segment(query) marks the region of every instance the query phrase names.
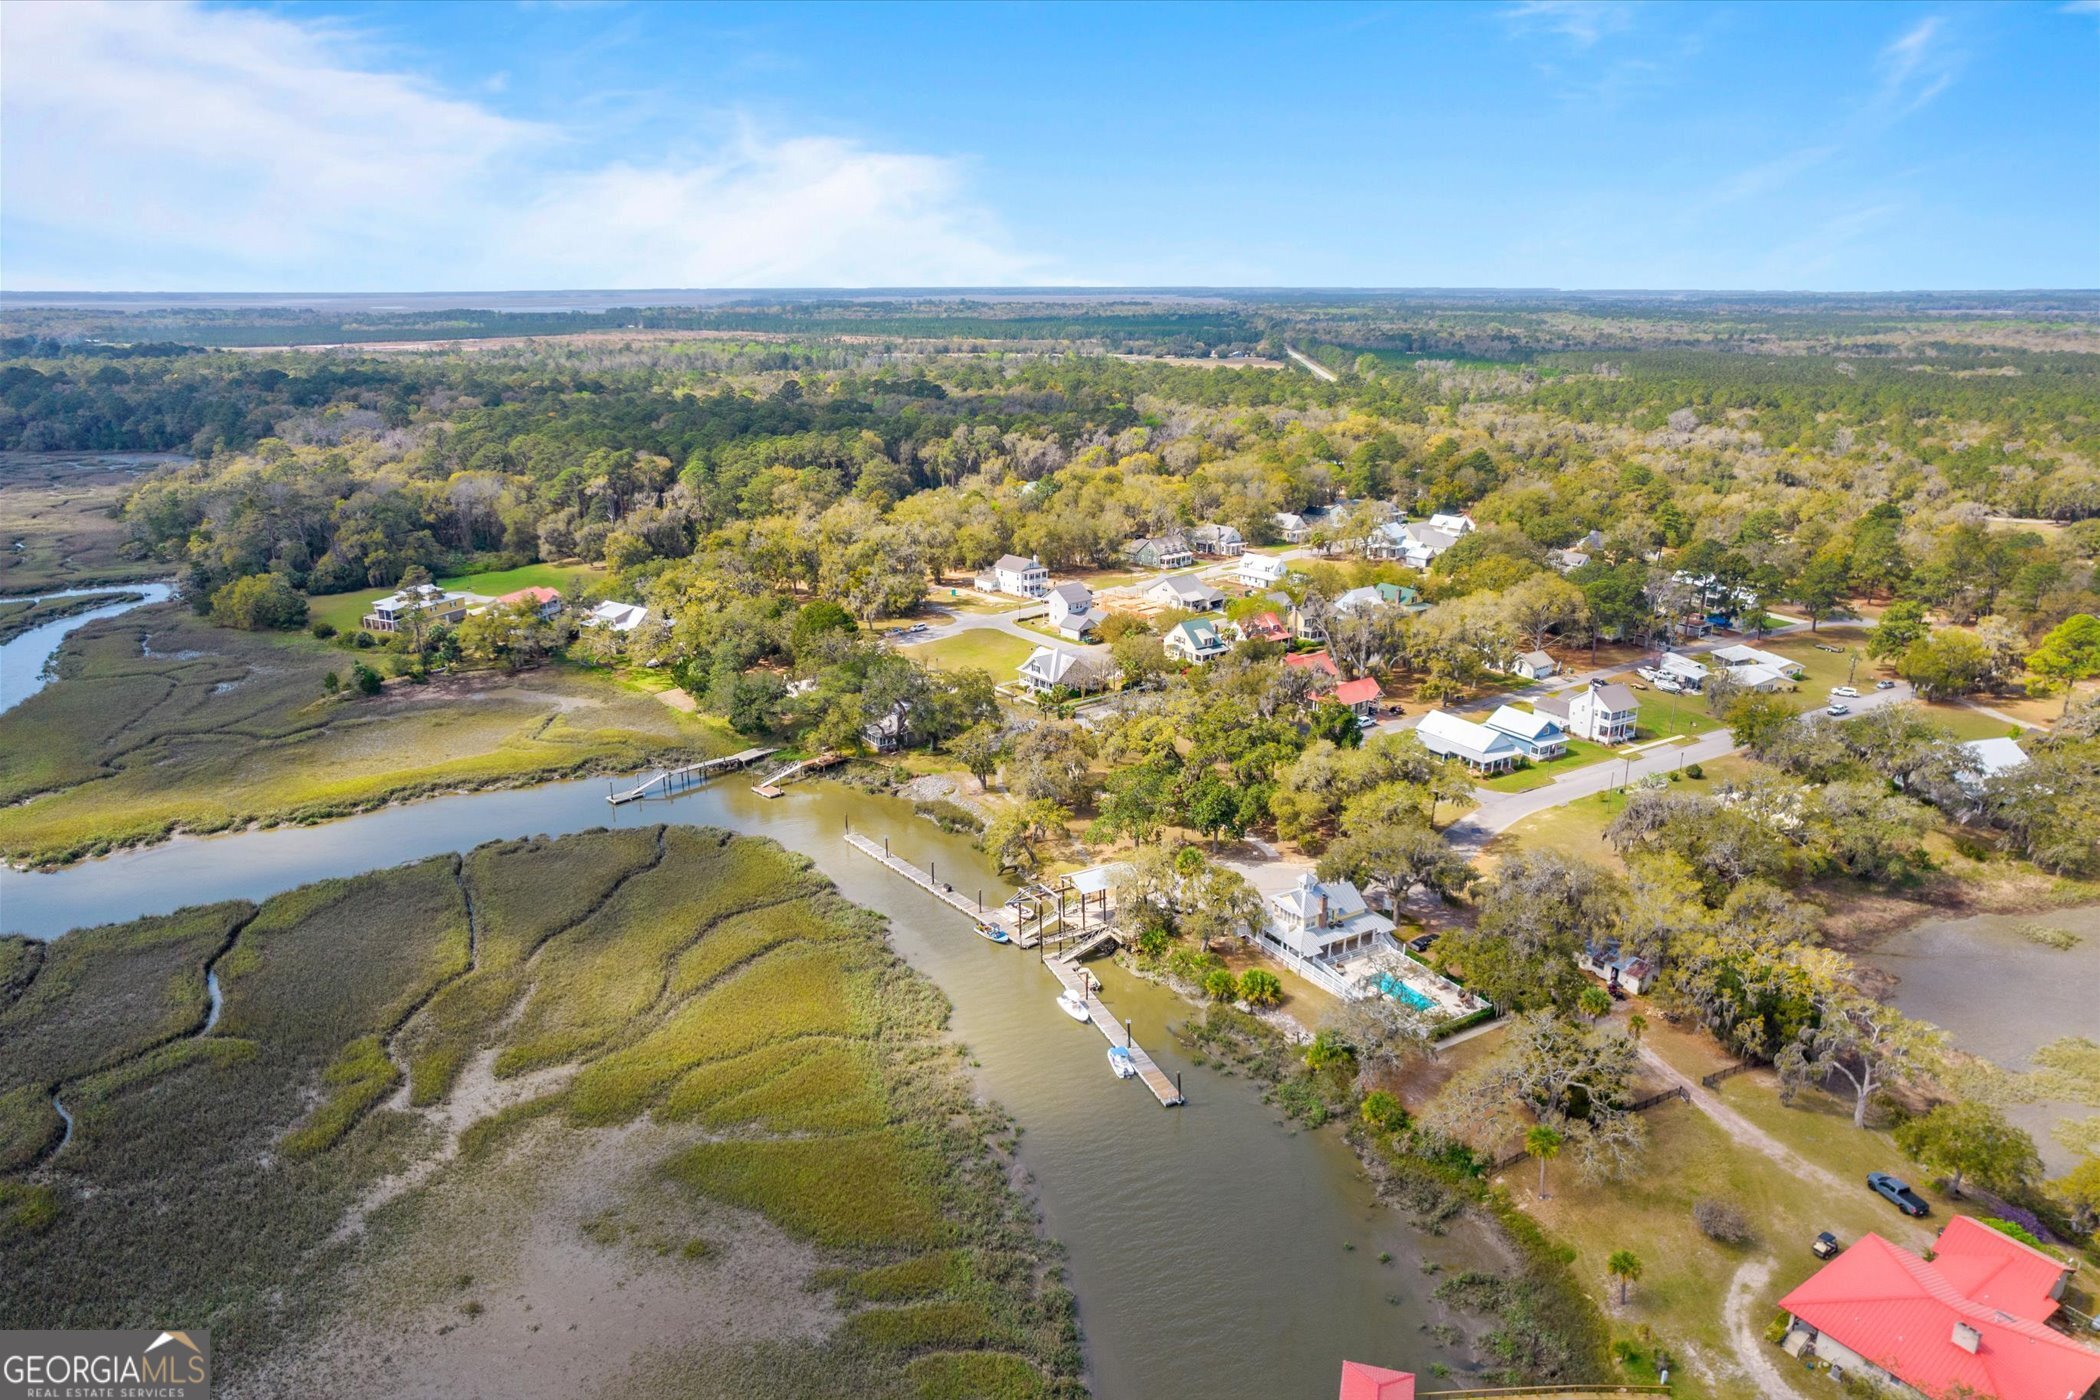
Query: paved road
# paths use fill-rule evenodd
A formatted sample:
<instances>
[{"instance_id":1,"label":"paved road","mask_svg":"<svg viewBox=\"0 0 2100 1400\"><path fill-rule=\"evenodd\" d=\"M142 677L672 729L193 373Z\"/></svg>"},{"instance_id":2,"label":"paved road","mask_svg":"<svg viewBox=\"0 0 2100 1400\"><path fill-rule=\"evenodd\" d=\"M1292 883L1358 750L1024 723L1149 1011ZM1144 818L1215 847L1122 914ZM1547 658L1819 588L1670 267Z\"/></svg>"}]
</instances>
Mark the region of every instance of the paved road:
<instances>
[{"instance_id":1,"label":"paved road","mask_svg":"<svg viewBox=\"0 0 2100 1400\"><path fill-rule=\"evenodd\" d=\"M1286 345L1286 352L1290 358L1305 368L1321 381L1330 383L1338 382L1338 375L1294 348Z\"/></svg>"}]
</instances>

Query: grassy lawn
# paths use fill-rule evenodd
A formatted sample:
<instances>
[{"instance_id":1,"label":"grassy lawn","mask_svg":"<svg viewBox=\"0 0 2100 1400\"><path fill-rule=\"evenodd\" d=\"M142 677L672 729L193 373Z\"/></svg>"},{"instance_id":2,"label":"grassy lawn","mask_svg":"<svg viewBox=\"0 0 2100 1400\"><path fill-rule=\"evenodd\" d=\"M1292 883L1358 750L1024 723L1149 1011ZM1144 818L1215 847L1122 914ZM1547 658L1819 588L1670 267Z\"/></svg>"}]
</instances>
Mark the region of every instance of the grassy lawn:
<instances>
[{"instance_id":1,"label":"grassy lawn","mask_svg":"<svg viewBox=\"0 0 2100 1400\"><path fill-rule=\"evenodd\" d=\"M1859 630L1827 627L1816 635L1801 634L1747 644L1798 663L1804 671L1799 693L1804 702L1823 703L1832 687L1850 683L1864 691L1886 672L1880 664L1869 659L1864 651L1867 634ZM1839 653L1818 650L1818 644L1841 648ZM1857 657L1856 669L1851 663Z\"/></svg>"},{"instance_id":2,"label":"grassy lawn","mask_svg":"<svg viewBox=\"0 0 2100 1400\"><path fill-rule=\"evenodd\" d=\"M1480 785L1496 792L1523 792L1546 786L1565 774L1614 757L1613 750L1586 740L1570 739L1563 757L1545 762L1533 761L1526 767L1482 781Z\"/></svg>"},{"instance_id":3,"label":"grassy lawn","mask_svg":"<svg viewBox=\"0 0 2100 1400\"><path fill-rule=\"evenodd\" d=\"M1653 691L1639 695L1639 716L1637 720L1636 741L1643 742L1662 737L1702 735L1725 727L1709 713L1702 698L1695 696L1671 696Z\"/></svg>"},{"instance_id":4,"label":"grassy lawn","mask_svg":"<svg viewBox=\"0 0 2100 1400\"><path fill-rule=\"evenodd\" d=\"M1650 1325L1683 1361L1693 1351L1701 1364L1681 1364L1672 1373L1678 1395L1750 1400L1760 1391L1734 1375L1734 1344L1724 1319L1730 1282L1744 1265L1773 1259L1777 1266L1747 1315L1759 1345L1777 1299L1820 1267L1807 1248L1816 1233L1828 1228L1849 1244L1870 1230L1911 1249L1925 1246L1948 1206L1934 1197L1935 1217L1924 1224L1907 1220L1866 1190L1862 1179L1870 1169L1894 1170L1918 1186L1923 1174L1910 1167L1882 1132L1854 1130L1843 1107L1824 1096L1805 1096L1800 1107L1781 1106L1770 1073L1759 1070L1724 1082L1719 1091L1726 1102L1814 1164L1862 1185L1836 1199L1764 1154L1733 1142L1722 1128L1692 1105L1668 1103L1643 1115L1652 1141L1638 1176L1617 1184L1586 1184L1565 1160L1548 1166L1548 1200L1537 1199L1537 1166L1521 1163L1499 1178L1522 1209L1575 1252L1574 1267L1622 1336ZM1647 1039L1665 1058L1687 1073L1704 1073L1727 1059L1703 1034L1674 1030L1651 1013ZM1752 1225L1752 1240L1726 1246L1708 1239L1692 1220L1692 1206L1702 1198L1725 1200L1740 1208ZM1646 1266L1623 1308L1603 1265L1612 1251L1624 1248L1637 1254ZM1768 1355L1788 1366L1775 1346Z\"/></svg>"},{"instance_id":5,"label":"grassy lawn","mask_svg":"<svg viewBox=\"0 0 2100 1400\"><path fill-rule=\"evenodd\" d=\"M581 580L586 587L603 578L604 570L589 566L561 566L546 564L533 564L514 569L448 577L435 581L443 589L494 597L529 587L550 587L565 591L571 580ZM394 592L393 588L375 588L352 593L316 596L309 599L309 613L314 620L328 622L344 633L355 629L373 602Z\"/></svg>"},{"instance_id":6,"label":"grassy lawn","mask_svg":"<svg viewBox=\"0 0 2100 1400\"><path fill-rule=\"evenodd\" d=\"M325 700L321 679L363 655L297 635L256 635L212 627L172 605L92 625L68 640L61 653L62 679L0 718L0 854L33 862L59 862L164 837L174 830L211 831L252 822L312 821L423 793L536 780L586 772L630 771L664 759L733 751L744 744L713 719L683 715L604 673L556 665L512 676L484 672L418 686L396 680L375 698ZM149 637L152 655L141 655L140 633Z\"/></svg>"},{"instance_id":7,"label":"grassy lawn","mask_svg":"<svg viewBox=\"0 0 2100 1400\"><path fill-rule=\"evenodd\" d=\"M1034 651L1034 644L996 628L981 628L959 633L937 641L901 648L901 652L935 668L953 670L976 668L988 671L998 680L1011 679L1015 670Z\"/></svg>"},{"instance_id":8,"label":"grassy lawn","mask_svg":"<svg viewBox=\"0 0 2100 1400\"><path fill-rule=\"evenodd\" d=\"M1618 789L1609 789L1529 816L1502 833L1489 847L1490 854L1517 848L1550 848L1617 867L1621 862L1603 837L1604 830L1625 805L1624 793ZM1710 791L1719 780L1745 777L1759 766L1752 761L1735 755L1703 763L1701 779L1684 778L1679 786L1690 792Z\"/></svg>"},{"instance_id":9,"label":"grassy lawn","mask_svg":"<svg viewBox=\"0 0 2100 1400\"><path fill-rule=\"evenodd\" d=\"M1920 706L1928 718L1949 730L1957 740L1965 741L1982 738L2007 736L2014 727L2003 720L1963 705L1941 702L1923 702ZM1992 708L2004 708L1993 703Z\"/></svg>"}]
</instances>

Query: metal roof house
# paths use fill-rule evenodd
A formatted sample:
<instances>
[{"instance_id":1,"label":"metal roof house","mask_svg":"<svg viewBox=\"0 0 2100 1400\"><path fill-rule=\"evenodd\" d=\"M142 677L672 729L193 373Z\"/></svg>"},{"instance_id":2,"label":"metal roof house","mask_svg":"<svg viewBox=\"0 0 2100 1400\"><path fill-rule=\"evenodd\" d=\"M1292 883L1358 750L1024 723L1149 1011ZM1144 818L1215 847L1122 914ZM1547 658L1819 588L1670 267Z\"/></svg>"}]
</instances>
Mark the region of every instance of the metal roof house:
<instances>
[{"instance_id":1,"label":"metal roof house","mask_svg":"<svg viewBox=\"0 0 2100 1400\"><path fill-rule=\"evenodd\" d=\"M1049 588L1044 596L1047 603L1046 621L1055 630L1069 639L1080 640L1099 625L1104 615L1093 609L1094 595L1085 583L1069 581Z\"/></svg>"},{"instance_id":2,"label":"metal roof house","mask_svg":"<svg viewBox=\"0 0 2100 1400\"><path fill-rule=\"evenodd\" d=\"M1497 708L1487 719L1484 727L1509 736L1529 759L1545 761L1562 757L1566 751L1566 731L1556 717L1546 713L1521 711L1512 706L1504 705Z\"/></svg>"},{"instance_id":3,"label":"metal roof house","mask_svg":"<svg viewBox=\"0 0 2100 1400\"><path fill-rule=\"evenodd\" d=\"M399 629L409 616L420 613L430 624L455 624L464 618L474 598L466 594L448 593L431 584L419 584L404 589L374 602L359 623L363 630L375 633L391 633Z\"/></svg>"},{"instance_id":4,"label":"metal roof house","mask_svg":"<svg viewBox=\"0 0 2100 1400\"><path fill-rule=\"evenodd\" d=\"M1458 759L1478 773L1493 774L1511 770L1526 756L1515 740L1509 735L1440 710L1433 710L1423 718L1416 731L1418 739L1432 754Z\"/></svg>"},{"instance_id":5,"label":"metal roof house","mask_svg":"<svg viewBox=\"0 0 2100 1400\"><path fill-rule=\"evenodd\" d=\"M1541 680L1558 673L1558 664L1550 655L1542 650L1534 650L1518 654L1507 667L1507 673L1529 680Z\"/></svg>"},{"instance_id":6,"label":"metal roof house","mask_svg":"<svg viewBox=\"0 0 2100 1400\"><path fill-rule=\"evenodd\" d=\"M1230 645L1214 622L1207 618L1193 618L1181 622L1169 629L1162 642L1167 656L1195 665L1201 665L1229 651Z\"/></svg>"},{"instance_id":7,"label":"metal roof house","mask_svg":"<svg viewBox=\"0 0 2100 1400\"><path fill-rule=\"evenodd\" d=\"M1783 1346L1796 1355L1812 1354L1847 1373L1915 1395L1934 1397L1965 1394L2004 1400L2082 1400L2100 1384L2100 1354L2044 1325L2057 1310L2068 1266L1967 1217L1956 1217L1942 1230L1931 1262L1870 1232L1779 1301L1792 1322Z\"/></svg>"},{"instance_id":8,"label":"metal roof house","mask_svg":"<svg viewBox=\"0 0 2100 1400\"><path fill-rule=\"evenodd\" d=\"M1134 564L1144 568L1167 569L1187 567L1195 562L1196 556L1187 539L1177 531L1158 536L1138 538L1125 546L1125 554Z\"/></svg>"},{"instance_id":9,"label":"metal roof house","mask_svg":"<svg viewBox=\"0 0 2100 1400\"><path fill-rule=\"evenodd\" d=\"M1029 691L1038 694L1062 687L1083 693L1102 688L1107 682L1109 669L1092 658L1057 646L1038 646L1016 670L1021 683Z\"/></svg>"},{"instance_id":10,"label":"metal roof house","mask_svg":"<svg viewBox=\"0 0 2100 1400\"><path fill-rule=\"evenodd\" d=\"M1038 559L1006 554L977 576L977 585L981 590L1028 598L1040 598L1049 589L1049 571Z\"/></svg>"},{"instance_id":11,"label":"metal roof house","mask_svg":"<svg viewBox=\"0 0 2100 1400\"><path fill-rule=\"evenodd\" d=\"M1308 869L1291 887L1271 895L1269 926L1262 936L1303 958L1318 959L1371 946L1380 934L1390 935L1394 925L1390 919L1369 909L1356 885L1345 880L1321 881Z\"/></svg>"},{"instance_id":12,"label":"metal roof house","mask_svg":"<svg viewBox=\"0 0 2100 1400\"><path fill-rule=\"evenodd\" d=\"M1251 589L1267 590L1281 583L1288 574L1288 565L1282 559L1260 554L1242 554L1236 577L1241 584Z\"/></svg>"},{"instance_id":13,"label":"metal roof house","mask_svg":"<svg viewBox=\"0 0 2100 1400\"><path fill-rule=\"evenodd\" d=\"M1188 540L1196 553L1209 557L1229 558L1238 557L1244 553L1245 542L1240 532L1230 524L1204 523L1193 527L1188 533Z\"/></svg>"},{"instance_id":14,"label":"metal roof house","mask_svg":"<svg viewBox=\"0 0 2100 1400\"><path fill-rule=\"evenodd\" d=\"M1166 607L1176 607L1199 611L1210 611L1222 608L1225 601L1224 595L1192 575L1172 575L1159 580L1145 591L1144 598Z\"/></svg>"}]
</instances>

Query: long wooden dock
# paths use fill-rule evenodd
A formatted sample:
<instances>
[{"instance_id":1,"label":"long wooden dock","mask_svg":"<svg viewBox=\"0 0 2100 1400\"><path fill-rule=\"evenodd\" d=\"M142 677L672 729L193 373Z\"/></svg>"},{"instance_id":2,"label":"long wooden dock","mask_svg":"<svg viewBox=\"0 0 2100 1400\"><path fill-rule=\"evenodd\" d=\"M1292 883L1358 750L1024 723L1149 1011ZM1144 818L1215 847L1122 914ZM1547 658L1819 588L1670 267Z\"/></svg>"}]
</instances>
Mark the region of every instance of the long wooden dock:
<instances>
[{"instance_id":1,"label":"long wooden dock","mask_svg":"<svg viewBox=\"0 0 2100 1400\"><path fill-rule=\"evenodd\" d=\"M984 907L974 894L966 894L939 880L931 867L922 869L887 851L884 845L857 833L848 833L845 838L848 844L882 864L929 894L977 922L991 924L1003 930L1013 939L1018 933L1012 911L1000 906Z\"/></svg>"},{"instance_id":2,"label":"long wooden dock","mask_svg":"<svg viewBox=\"0 0 2100 1400\"><path fill-rule=\"evenodd\" d=\"M1100 946L1110 930L1096 929L1077 946L1043 962L1065 989L1085 996L1091 1020L1110 1045L1127 1049L1143 1083L1165 1107L1180 1106L1185 1101L1177 1085L1128 1034L1098 997L1093 979L1077 964L1077 954ZM920 868L891 853L885 845L850 831L844 838L848 844L976 922L990 923L1005 930L1014 943L1034 947L1035 939L1022 943L1024 931L1015 912L1004 907L984 908L976 898L938 880L936 870Z\"/></svg>"},{"instance_id":3,"label":"long wooden dock","mask_svg":"<svg viewBox=\"0 0 2100 1400\"><path fill-rule=\"evenodd\" d=\"M1045 964L1068 991L1083 995L1093 1024L1112 1046L1124 1046L1137 1069L1139 1078L1164 1107L1181 1106L1185 1101L1175 1081L1165 1074L1129 1034L1098 996L1098 983L1069 956L1045 959Z\"/></svg>"},{"instance_id":4,"label":"long wooden dock","mask_svg":"<svg viewBox=\"0 0 2100 1400\"><path fill-rule=\"evenodd\" d=\"M763 797L776 798L783 795L781 785L804 773L828 767L843 761L843 755L833 752L828 752L791 763L764 777L752 787L752 791Z\"/></svg>"},{"instance_id":5,"label":"long wooden dock","mask_svg":"<svg viewBox=\"0 0 2100 1400\"><path fill-rule=\"evenodd\" d=\"M715 758L658 773L628 790L610 793L607 800L614 806L651 796L653 790L660 790L662 796L706 780L724 772L742 768L759 761L778 751L774 748L751 748L736 754Z\"/></svg>"}]
</instances>

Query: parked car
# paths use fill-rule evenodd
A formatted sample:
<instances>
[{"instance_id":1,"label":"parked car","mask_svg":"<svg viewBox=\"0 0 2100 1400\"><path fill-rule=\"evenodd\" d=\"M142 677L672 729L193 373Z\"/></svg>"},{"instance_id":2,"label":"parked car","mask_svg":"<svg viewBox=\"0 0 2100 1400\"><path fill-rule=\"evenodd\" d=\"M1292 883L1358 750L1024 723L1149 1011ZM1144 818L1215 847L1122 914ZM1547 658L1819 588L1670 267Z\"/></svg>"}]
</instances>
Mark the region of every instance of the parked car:
<instances>
[{"instance_id":1,"label":"parked car","mask_svg":"<svg viewBox=\"0 0 2100 1400\"><path fill-rule=\"evenodd\" d=\"M1887 1173L1877 1172L1866 1177L1867 1184L1872 1190L1892 1203L1906 1216L1921 1217L1929 1214L1930 1207L1907 1183Z\"/></svg>"},{"instance_id":2,"label":"parked car","mask_svg":"<svg viewBox=\"0 0 2100 1400\"><path fill-rule=\"evenodd\" d=\"M923 633L929 630L928 623L918 622L901 629L903 635L915 635Z\"/></svg>"},{"instance_id":3,"label":"parked car","mask_svg":"<svg viewBox=\"0 0 2100 1400\"><path fill-rule=\"evenodd\" d=\"M1886 690L1893 689L1897 683L1894 680L1883 678L1875 680L1875 688L1878 690Z\"/></svg>"},{"instance_id":4,"label":"parked car","mask_svg":"<svg viewBox=\"0 0 2100 1400\"><path fill-rule=\"evenodd\" d=\"M1435 932L1427 932L1409 940L1406 946L1415 953L1421 953L1425 952L1438 941L1439 934Z\"/></svg>"},{"instance_id":5,"label":"parked car","mask_svg":"<svg viewBox=\"0 0 2100 1400\"><path fill-rule=\"evenodd\" d=\"M1832 696L1838 697L1857 698L1860 694L1858 689L1850 685L1841 685L1833 688L1830 692Z\"/></svg>"},{"instance_id":6,"label":"parked car","mask_svg":"<svg viewBox=\"0 0 2100 1400\"><path fill-rule=\"evenodd\" d=\"M1842 1251L1842 1246L1833 1233L1825 1230L1817 1235L1811 1245L1811 1251L1817 1258L1825 1260L1833 1258Z\"/></svg>"},{"instance_id":7,"label":"parked car","mask_svg":"<svg viewBox=\"0 0 2100 1400\"><path fill-rule=\"evenodd\" d=\"M1850 714L1849 706L1841 702L1833 702L1826 707L1826 714L1833 717L1841 717Z\"/></svg>"}]
</instances>

